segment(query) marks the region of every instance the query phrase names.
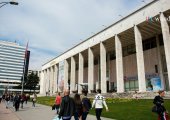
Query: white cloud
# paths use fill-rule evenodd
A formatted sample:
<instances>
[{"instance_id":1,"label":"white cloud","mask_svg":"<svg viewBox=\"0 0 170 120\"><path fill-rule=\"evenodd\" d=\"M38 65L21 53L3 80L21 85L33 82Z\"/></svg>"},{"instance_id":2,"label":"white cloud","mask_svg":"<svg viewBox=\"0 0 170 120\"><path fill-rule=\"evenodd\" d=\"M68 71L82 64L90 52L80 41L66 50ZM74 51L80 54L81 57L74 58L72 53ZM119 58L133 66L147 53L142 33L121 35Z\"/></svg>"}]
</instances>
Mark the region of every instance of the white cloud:
<instances>
[{"instance_id":1,"label":"white cloud","mask_svg":"<svg viewBox=\"0 0 170 120\"><path fill-rule=\"evenodd\" d=\"M118 16L120 14L124 16L130 11L135 8L142 4L140 0L131 0L131 2L128 0L67 0L16 0L19 2L19 6L12 6L8 5L0 9L0 37L18 41L24 45L26 45L26 43L29 39L29 45L31 53L30 62L30 69L40 69L40 66L48 60L55 57L70 48L74 45L91 36L91 32L98 32L103 29L103 25L107 26L111 24L115 21L119 19Z\"/></svg>"}]
</instances>

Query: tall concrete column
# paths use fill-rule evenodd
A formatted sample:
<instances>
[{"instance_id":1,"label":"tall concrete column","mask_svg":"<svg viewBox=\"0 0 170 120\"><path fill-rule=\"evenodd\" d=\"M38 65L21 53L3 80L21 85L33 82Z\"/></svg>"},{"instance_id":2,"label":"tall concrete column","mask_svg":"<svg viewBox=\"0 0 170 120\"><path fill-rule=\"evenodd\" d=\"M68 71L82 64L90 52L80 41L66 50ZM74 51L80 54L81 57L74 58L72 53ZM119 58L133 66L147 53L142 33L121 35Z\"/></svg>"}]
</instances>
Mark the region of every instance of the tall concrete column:
<instances>
[{"instance_id":1,"label":"tall concrete column","mask_svg":"<svg viewBox=\"0 0 170 120\"><path fill-rule=\"evenodd\" d=\"M159 37L157 34L156 38L157 50L158 66L159 76L161 79L161 85L162 89L165 89L165 86L164 88L165 84L163 75L162 64L161 56L160 49L159 41Z\"/></svg>"},{"instance_id":2,"label":"tall concrete column","mask_svg":"<svg viewBox=\"0 0 170 120\"><path fill-rule=\"evenodd\" d=\"M50 68L47 68L47 92L51 91L50 90Z\"/></svg>"},{"instance_id":3,"label":"tall concrete column","mask_svg":"<svg viewBox=\"0 0 170 120\"><path fill-rule=\"evenodd\" d=\"M135 39L136 47L136 51L137 63L138 77L139 88L139 92L145 92L146 90L146 84L145 75L144 60L143 52L142 39L141 33L137 26L135 24L134 29Z\"/></svg>"},{"instance_id":4,"label":"tall concrete column","mask_svg":"<svg viewBox=\"0 0 170 120\"><path fill-rule=\"evenodd\" d=\"M169 31L170 28L169 28L167 20L163 13L160 14L161 25L163 38L164 44L165 54L167 66L167 70L169 82L169 90L170 88L170 48L169 50L170 44L170 29Z\"/></svg>"},{"instance_id":5,"label":"tall concrete column","mask_svg":"<svg viewBox=\"0 0 170 120\"><path fill-rule=\"evenodd\" d=\"M47 85L48 80L46 79L48 79L47 70L46 68L45 73L45 77L44 75L45 81L45 86L44 84L45 89L45 93L48 92L48 83Z\"/></svg>"},{"instance_id":6,"label":"tall concrete column","mask_svg":"<svg viewBox=\"0 0 170 120\"><path fill-rule=\"evenodd\" d=\"M41 77L40 82L40 94L45 94L45 85L44 87L45 83L44 70L42 70L41 73L41 75L40 79Z\"/></svg>"},{"instance_id":7,"label":"tall concrete column","mask_svg":"<svg viewBox=\"0 0 170 120\"><path fill-rule=\"evenodd\" d=\"M78 79L78 84L81 84L83 83L83 77L84 63L84 59L82 53L79 53L79 66ZM82 87L79 85L78 86L78 93L81 93L82 91Z\"/></svg>"},{"instance_id":8,"label":"tall concrete column","mask_svg":"<svg viewBox=\"0 0 170 120\"><path fill-rule=\"evenodd\" d=\"M54 67L54 92L58 92L58 66L57 63Z\"/></svg>"},{"instance_id":9,"label":"tall concrete column","mask_svg":"<svg viewBox=\"0 0 170 120\"><path fill-rule=\"evenodd\" d=\"M52 67L50 67L49 70L49 84L50 96L52 92Z\"/></svg>"},{"instance_id":10,"label":"tall concrete column","mask_svg":"<svg viewBox=\"0 0 170 120\"><path fill-rule=\"evenodd\" d=\"M118 35L116 35L115 38L116 53L116 72L117 86L117 92L120 93L124 92L124 80L123 65L123 61L122 48L122 44L120 38L119 39Z\"/></svg>"},{"instance_id":11,"label":"tall concrete column","mask_svg":"<svg viewBox=\"0 0 170 120\"><path fill-rule=\"evenodd\" d=\"M97 59L98 63L97 68L98 73L97 76L98 74L98 79L96 81L96 90L99 89L101 89L101 71L100 67L101 63L100 62L100 56L98 56Z\"/></svg>"},{"instance_id":12,"label":"tall concrete column","mask_svg":"<svg viewBox=\"0 0 170 120\"><path fill-rule=\"evenodd\" d=\"M106 49L103 43L101 41L100 46L100 72L101 70L100 74L101 78L100 76L101 80L101 87L102 93L107 93L106 78Z\"/></svg>"},{"instance_id":13,"label":"tall concrete column","mask_svg":"<svg viewBox=\"0 0 170 120\"><path fill-rule=\"evenodd\" d=\"M91 48L88 48L88 90L90 94L91 90L94 90L94 56L93 52Z\"/></svg>"},{"instance_id":14,"label":"tall concrete column","mask_svg":"<svg viewBox=\"0 0 170 120\"><path fill-rule=\"evenodd\" d=\"M71 73L70 77L71 75L70 84L70 90L71 92L75 90L75 75L76 65L74 57L71 57Z\"/></svg>"},{"instance_id":15,"label":"tall concrete column","mask_svg":"<svg viewBox=\"0 0 170 120\"><path fill-rule=\"evenodd\" d=\"M53 67L54 66L50 67L50 95L54 94L53 93L53 86L54 88L53 83L54 82L53 75L54 77L53 71Z\"/></svg>"},{"instance_id":16,"label":"tall concrete column","mask_svg":"<svg viewBox=\"0 0 170 120\"><path fill-rule=\"evenodd\" d=\"M64 60L64 89L68 89L68 69L69 65L68 67L68 61L66 60Z\"/></svg>"}]
</instances>

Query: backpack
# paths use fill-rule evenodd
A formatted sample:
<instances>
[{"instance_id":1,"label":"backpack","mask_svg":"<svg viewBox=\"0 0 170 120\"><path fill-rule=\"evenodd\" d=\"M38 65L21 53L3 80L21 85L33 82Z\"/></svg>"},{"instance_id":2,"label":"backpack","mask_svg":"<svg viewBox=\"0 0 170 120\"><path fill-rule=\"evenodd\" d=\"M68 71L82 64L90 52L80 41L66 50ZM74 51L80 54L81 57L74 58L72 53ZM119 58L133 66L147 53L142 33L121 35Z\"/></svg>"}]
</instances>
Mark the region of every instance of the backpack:
<instances>
[{"instance_id":1,"label":"backpack","mask_svg":"<svg viewBox=\"0 0 170 120\"><path fill-rule=\"evenodd\" d=\"M82 101L83 107L83 111L89 111L90 110L92 106L90 101L91 100L87 98L83 98Z\"/></svg>"}]
</instances>

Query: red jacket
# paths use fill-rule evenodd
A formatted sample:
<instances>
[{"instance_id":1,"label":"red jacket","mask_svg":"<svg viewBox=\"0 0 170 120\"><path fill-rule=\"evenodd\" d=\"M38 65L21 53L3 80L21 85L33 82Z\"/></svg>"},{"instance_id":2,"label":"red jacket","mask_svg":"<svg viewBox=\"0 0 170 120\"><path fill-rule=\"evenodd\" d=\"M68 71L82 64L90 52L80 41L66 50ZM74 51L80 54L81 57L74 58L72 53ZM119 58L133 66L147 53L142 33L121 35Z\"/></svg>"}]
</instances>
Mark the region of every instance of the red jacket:
<instances>
[{"instance_id":1,"label":"red jacket","mask_svg":"<svg viewBox=\"0 0 170 120\"><path fill-rule=\"evenodd\" d=\"M56 97L55 101L56 105L60 105L61 101L61 96L56 96Z\"/></svg>"}]
</instances>

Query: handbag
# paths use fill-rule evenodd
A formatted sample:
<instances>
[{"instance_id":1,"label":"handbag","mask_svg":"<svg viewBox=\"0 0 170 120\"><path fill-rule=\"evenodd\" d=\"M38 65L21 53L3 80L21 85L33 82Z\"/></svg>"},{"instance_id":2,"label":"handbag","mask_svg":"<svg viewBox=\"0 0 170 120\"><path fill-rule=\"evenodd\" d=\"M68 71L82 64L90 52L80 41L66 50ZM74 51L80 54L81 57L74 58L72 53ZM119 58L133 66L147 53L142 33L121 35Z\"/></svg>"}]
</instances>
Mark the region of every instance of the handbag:
<instances>
[{"instance_id":1,"label":"handbag","mask_svg":"<svg viewBox=\"0 0 170 120\"><path fill-rule=\"evenodd\" d=\"M55 110L56 105L54 105L56 104L52 105L52 110Z\"/></svg>"},{"instance_id":2,"label":"handbag","mask_svg":"<svg viewBox=\"0 0 170 120\"><path fill-rule=\"evenodd\" d=\"M156 112L158 112L158 108L155 104L152 108L152 112L158 113Z\"/></svg>"}]
</instances>

